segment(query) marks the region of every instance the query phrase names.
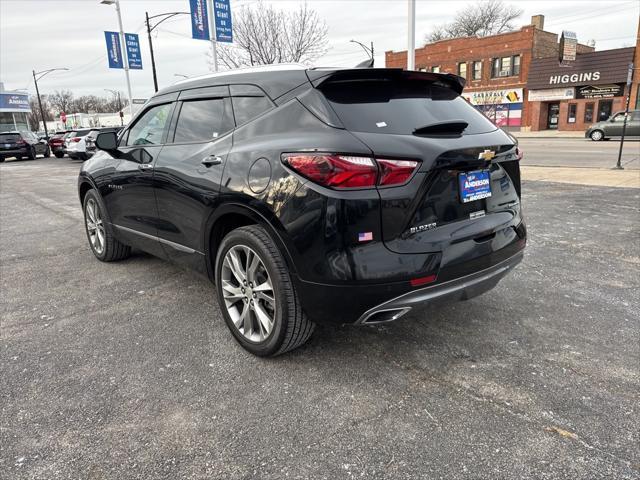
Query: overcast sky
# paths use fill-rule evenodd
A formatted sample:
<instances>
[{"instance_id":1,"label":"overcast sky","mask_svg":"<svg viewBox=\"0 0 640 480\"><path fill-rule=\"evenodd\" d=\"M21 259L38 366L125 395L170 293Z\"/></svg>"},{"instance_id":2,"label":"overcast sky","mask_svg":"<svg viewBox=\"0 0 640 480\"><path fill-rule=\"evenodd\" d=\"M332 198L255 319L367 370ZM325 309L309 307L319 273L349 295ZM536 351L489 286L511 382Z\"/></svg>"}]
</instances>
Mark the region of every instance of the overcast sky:
<instances>
[{"instance_id":1,"label":"overcast sky","mask_svg":"<svg viewBox=\"0 0 640 480\"><path fill-rule=\"evenodd\" d=\"M69 72L53 72L40 82L41 93L50 93L57 89L70 89L77 95L88 94L106 95L105 88L126 91L124 72L108 68L104 35L105 30L119 30L114 6L101 5L98 0L0 0L0 79L8 90L26 88L34 94L31 72L57 67L68 67ZM317 11L328 27L329 53L316 61L317 66L352 66L365 59L364 52L348 40L356 39L365 43L374 42L377 66L384 66L384 50L407 50L407 0L309 0L308 5ZM563 29L575 31L581 44L594 39L598 50L634 46L640 9L638 0L577 0L545 0L527 1L519 0L506 3L515 4L525 10L517 25L530 24L530 17L535 14L545 14L545 30L560 33ZM206 53L210 48L208 42L191 39L190 19L187 15L166 21L154 33L154 47L160 87L166 86L180 79L173 74L193 76L209 72ZM145 10L151 15L173 11L189 11L189 0L120 0L125 31L140 34L144 70L130 71L134 98L147 98L154 92L144 21ZM418 0L416 8L416 47L421 46L425 35L434 25L451 21L456 11L473 2L453 0L445 1ZM300 3L294 0L269 2L279 8L294 9ZM232 11L258 0L231 0Z\"/></svg>"}]
</instances>

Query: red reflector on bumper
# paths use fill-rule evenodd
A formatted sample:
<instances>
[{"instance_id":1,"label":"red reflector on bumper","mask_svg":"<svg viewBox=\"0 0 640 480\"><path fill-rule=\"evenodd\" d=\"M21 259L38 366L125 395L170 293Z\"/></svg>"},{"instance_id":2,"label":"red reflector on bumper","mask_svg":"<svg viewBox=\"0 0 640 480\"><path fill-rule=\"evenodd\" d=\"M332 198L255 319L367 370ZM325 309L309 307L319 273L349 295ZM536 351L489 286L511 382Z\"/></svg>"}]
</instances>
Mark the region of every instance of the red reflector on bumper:
<instances>
[{"instance_id":1,"label":"red reflector on bumper","mask_svg":"<svg viewBox=\"0 0 640 480\"><path fill-rule=\"evenodd\" d=\"M422 286L423 285L435 282L437 278L436 274L409 280L412 287Z\"/></svg>"}]
</instances>

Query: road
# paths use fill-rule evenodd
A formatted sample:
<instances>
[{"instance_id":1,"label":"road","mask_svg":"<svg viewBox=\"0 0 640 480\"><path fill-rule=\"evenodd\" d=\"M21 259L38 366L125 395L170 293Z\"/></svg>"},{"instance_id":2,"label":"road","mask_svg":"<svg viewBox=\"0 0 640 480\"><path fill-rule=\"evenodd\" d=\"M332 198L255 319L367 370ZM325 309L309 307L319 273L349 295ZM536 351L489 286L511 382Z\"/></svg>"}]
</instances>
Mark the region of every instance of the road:
<instances>
[{"instance_id":1,"label":"road","mask_svg":"<svg viewBox=\"0 0 640 480\"><path fill-rule=\"evenodd\" d=\"M525 181L523 197L530 238L524 262L492 292L464 303L410 314L386 326L319 328L309 344L290 354L271 360L255 358L237 346L220 316L211 283L197 275L141 253L121 263L100 264L88 250L75 188L79 163L65 158L0 164L0 279L2 288L0 346L0 479L247 479L251 478L332 479L480 479L640 479L639 362L640 323L638 222L640 190Z\"/></svg>"},{"instance_id":2,"label":"road","mask_svg":"<svg viewBox=\"0 0 640 480\"><path fill-rule=\"evenodd\" d=\"M596 142L587 139L573 138L520 138L519 143L522 147L524 153L523 164L528 165L582 167L611 168L616 165L620 142L616 140ZM624 140L622 163L625 168L640 169L640 140Z\"/></svg>"}]
</instances>

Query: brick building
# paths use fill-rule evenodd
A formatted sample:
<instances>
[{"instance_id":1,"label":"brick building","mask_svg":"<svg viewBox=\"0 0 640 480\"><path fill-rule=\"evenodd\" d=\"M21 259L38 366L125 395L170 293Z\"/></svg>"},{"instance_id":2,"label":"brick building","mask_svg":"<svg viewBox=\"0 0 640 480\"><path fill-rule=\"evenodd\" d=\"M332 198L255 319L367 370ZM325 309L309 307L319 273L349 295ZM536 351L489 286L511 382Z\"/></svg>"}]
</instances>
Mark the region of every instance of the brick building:
<instances>
[{"instance_id":1,"label":"brick building","mask_svg":"<svg viewBox=\"0 0 640 480\"><path fill-rule=\"evenodd\" d=\"M631 47L593 52L577 55L575 60L566 65L560 64L557 57L535 59L531 62L527 85L527 97L531 131L554 129L568 131L585 131L592 123L608 119L612 114L625 108L626 83L628 74L628 65L633 61L635 48Z\"/></svg>"},{"instance_id":2,"label":"brick building","mask_svg":"<svg viewBox=\"0 0 640 480\"><path fill-rule=\"evenodd\" d=\"M544 31L544 15L537 15L531 18L531 24L524 26L519 30L482 38L470 37L449 39L429 44L415 50L415 61L416 69L425 71L448 72L460 75L467 79L467 85L463 94L469 101L498 125L510 129L529 128L532 124L532 113L526 97L526 88L531 62L535 59L550 57L558 58L558 34ZM398 52L388 51L385 55L386 67L406 68L407 60L407 52ZM593 52L594 48L577 43L577 54Z\"/></svg>"}]
</instances>

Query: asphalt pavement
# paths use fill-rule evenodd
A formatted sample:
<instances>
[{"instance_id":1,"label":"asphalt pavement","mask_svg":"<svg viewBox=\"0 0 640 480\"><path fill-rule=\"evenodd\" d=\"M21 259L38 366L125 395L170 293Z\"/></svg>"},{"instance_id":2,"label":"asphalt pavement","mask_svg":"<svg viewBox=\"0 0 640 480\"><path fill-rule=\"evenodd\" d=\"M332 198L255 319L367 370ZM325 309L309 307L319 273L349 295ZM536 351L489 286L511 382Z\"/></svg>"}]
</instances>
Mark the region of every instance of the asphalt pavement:
<instances>
[{"instance_id":1,"label":"asphalt pavement","mask_svg":"<svg viewBox=\"0 0 640 480\"><path fill-rule=\"evenodd\" d=\"M548 166L606 168L611 168L615 166L617 161L620 145L619 139L614 139L607 141L594 142L589 139L581 138L519 138L519 143L524 151L523 165ZM640 169L640 140L636 139L626 139L623 145L623 154L621 160L622 165L627 169Z\"/></svg>"},{"instance_id":2,"label":"asphalt pavement","mask_svg":"<svg viewBox=\"0 0 640 480\"><path fill-rule=\"evenodd\" d=\"M639 377L640 314L638 233L640 190L525 181L523 199L530 239L523 263L492 292L467 302L410 314L387 326L320 328L306 346L273 360L253 357L236 344L219 314L213 286L204 278L140 252L120 263L100 264L89 251L76 190L79 161L52 158L0 164L0 479L247 479L251 478L332 479L370 478L411 479L559 479L640 478ZM564 155L543 146L537 155ZM523 139L529 162L535 154Z\"/></svg>"}]
</instances>

